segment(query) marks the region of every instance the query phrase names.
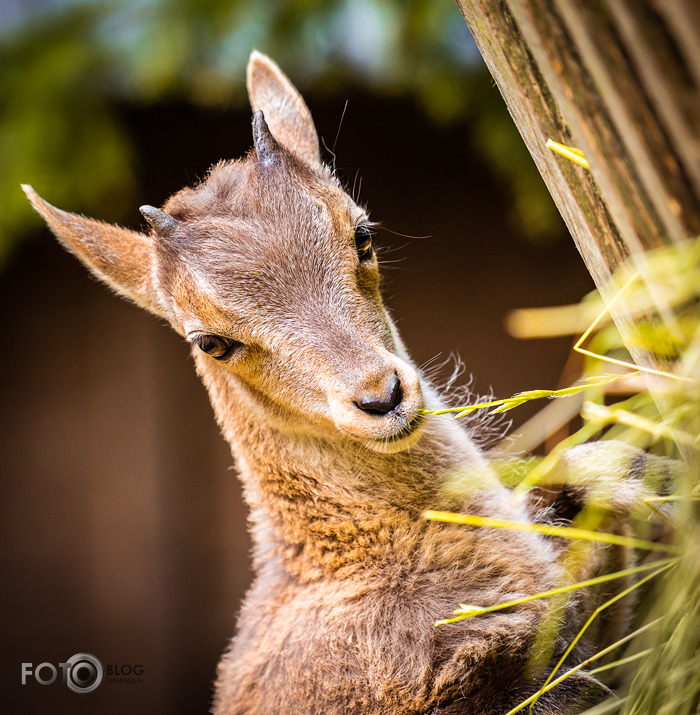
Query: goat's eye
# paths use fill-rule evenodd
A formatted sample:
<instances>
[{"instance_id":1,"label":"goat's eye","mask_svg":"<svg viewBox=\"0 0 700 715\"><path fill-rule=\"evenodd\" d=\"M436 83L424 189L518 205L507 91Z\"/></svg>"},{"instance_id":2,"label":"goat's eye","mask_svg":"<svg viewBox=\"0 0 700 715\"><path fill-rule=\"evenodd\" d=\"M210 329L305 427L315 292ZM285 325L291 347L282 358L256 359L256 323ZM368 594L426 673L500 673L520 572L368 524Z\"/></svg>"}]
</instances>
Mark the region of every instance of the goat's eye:
<instances>
[{"instance_id":1,"label":"goat's eye","mask_svg":"<svg viewBox=\"0 0 700 715\"><path fill-rule=\"evenodd\" d=\"M369 227L365 226L360 226L355 229L354 240L358 257L361 262L370 259L372 255L372 233Z\"/></svg>"},{"instance_id":2,"label":"goat's eye","mask_svg":"<svg viewBox=\"0 0 700 715\"><path fill-rule=\"evenodd\" d=\"M236 347L242 344L229 338L208 334L198 334L191 338L192 343L198 346L204 352L216 359L223 359L233 351Z\"/></svg>"}]
</instances>

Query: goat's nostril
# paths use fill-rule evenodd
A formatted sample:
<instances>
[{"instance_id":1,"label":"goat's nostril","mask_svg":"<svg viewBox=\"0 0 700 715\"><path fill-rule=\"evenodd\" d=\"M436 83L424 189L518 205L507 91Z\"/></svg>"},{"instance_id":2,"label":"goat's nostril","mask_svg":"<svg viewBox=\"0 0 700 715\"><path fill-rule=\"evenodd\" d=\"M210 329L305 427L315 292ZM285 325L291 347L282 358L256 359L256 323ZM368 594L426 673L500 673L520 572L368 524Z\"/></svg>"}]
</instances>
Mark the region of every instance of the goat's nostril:
<instances>
[{"instance_id":1,"label":"goat's nostril","mask_svg":"<svg viewBox=\"0 0 700 715\"><path fill-rule=\"evenodd\" d=\"M403 397L401 385L400 381L397 375L393 375L387 382L383 391L364 394L357 399L355 403L358 408L371 414L383 415L388 413L395 409L400 403Z\"/></svg>"}]
</instances>

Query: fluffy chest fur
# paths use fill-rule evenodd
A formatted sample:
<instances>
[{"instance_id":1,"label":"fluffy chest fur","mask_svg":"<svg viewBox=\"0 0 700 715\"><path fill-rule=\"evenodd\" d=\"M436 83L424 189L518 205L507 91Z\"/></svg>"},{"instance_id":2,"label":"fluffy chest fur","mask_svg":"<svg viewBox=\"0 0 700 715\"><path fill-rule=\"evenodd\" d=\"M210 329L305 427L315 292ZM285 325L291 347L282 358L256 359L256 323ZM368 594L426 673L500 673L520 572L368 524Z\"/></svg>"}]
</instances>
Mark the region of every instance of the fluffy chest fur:
<instances>
[{"instance_id":1,"label":"fluffy chest fur","mask_svg":"<svg viewBox=\"0 0 700 715\"><path fill-rule=\"evenodd\" d=\"M522 540L495 537L491 532L468 531L444 525L415 526L422 534L422 540L396 534L382 561L357 570L352 576L301 583L284 569L284 556L267 561L247 599L239 621L240 630L220 665L217 713L423 713L460 695L472 695L475 714L483 702L497 703L503 693L516 688L543 608L540 602L436 629L435 622L462 602L486 606L533 593L543 587L543 574L551 574L551 565L543 558L546 548L531 554L530 564L522 559ZM524 566L514 571L513 558ZM493 556L484 560L484 549Z\"/></svg>"}]
</instances>

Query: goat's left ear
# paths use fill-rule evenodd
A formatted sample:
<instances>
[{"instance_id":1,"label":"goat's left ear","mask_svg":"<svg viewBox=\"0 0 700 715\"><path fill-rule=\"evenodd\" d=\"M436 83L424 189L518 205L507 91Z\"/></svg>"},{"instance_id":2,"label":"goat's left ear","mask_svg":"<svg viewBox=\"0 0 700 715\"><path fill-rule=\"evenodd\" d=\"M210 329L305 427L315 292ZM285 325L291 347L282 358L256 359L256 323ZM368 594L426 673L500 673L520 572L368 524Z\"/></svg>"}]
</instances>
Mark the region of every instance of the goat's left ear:
<instances>
[{"instance_id":1,"label":"goat's left ear","mask_svg":"<svg viewBox=\"0 0 700 715\"><path fill-rule=\"evenodd\" d=\"M43 218L62 244L80 260L92 273L119 293L155 314L166 317L158 303L152 275L152 248L149 236L120 227L61 210L44 201L30 185L22 185L23 189L35 209Z\"/></svg>"},{"instance_id":2,"label":"goat's left ear","mask_svg":"<svg viewBox=\"0 0 700 715\"><path fill-rule=\"evenodd\" d=\"M248 62L247 73L247 88L253 112L262 110L271 134L285 149L313 166L321 164L318 136L310 112L299 92L271 59L257 51L253 51Z\"/></svg>"}]
</instances>

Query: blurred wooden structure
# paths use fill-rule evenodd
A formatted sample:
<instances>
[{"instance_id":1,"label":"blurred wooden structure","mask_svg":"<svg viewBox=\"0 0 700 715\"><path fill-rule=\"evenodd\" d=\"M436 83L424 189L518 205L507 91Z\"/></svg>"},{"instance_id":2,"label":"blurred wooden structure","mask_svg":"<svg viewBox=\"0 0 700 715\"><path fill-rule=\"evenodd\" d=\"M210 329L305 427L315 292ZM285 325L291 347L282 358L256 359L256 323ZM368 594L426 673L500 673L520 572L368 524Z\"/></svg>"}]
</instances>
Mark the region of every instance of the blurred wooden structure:
<instances>
[{"instance_id":1,"label":"blurred wooden structure","mask_svg":"<svg viewBox=\"0 0 700 715\"><path fill-rule=\"evenodd\" d=\"M700 234L700 5L694 0L457 0L480 50L598 288L604 290L609 274L631 254ZM590 164L589 171L546 149L547 138L582 150Z\"/></svg>"}]
</instances>

